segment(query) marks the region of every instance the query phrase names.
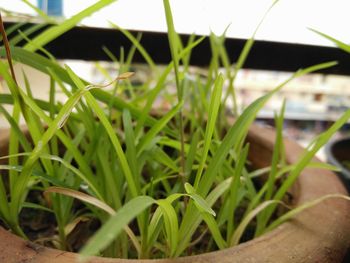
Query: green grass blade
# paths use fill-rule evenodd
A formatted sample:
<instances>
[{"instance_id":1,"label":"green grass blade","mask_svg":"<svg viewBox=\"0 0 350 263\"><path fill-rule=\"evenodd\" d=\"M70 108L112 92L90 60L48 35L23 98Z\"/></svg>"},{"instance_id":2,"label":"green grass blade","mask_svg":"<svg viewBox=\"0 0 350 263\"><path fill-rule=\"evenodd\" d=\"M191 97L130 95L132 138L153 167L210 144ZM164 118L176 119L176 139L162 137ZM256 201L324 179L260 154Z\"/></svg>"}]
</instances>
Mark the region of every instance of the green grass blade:
<instances>
[{"instance_id":1,"label":"green grass blade","mask_svg":"<svg viewBox=\"0 0 350 263\"><path fill-rule=\"evenodd\" d=\"M279 85L274 89L265 95L259 98L246 108L246 110L240 115L236 121L232 126L227 133L220 146L216 152L208 166L207 170L204 174L198 189L202 195L206 195L209 190L212 183L215 178L216 172L221 165L224 161L228 153L232 149L236 149L241 143L246 135L249 128L251 124L254 120L258 112L273 95L281 89L288 83L297 77L307 74L311 72L330 67L334 66L337 63L333 62L327 62L306 68L297 72L285 81Z\"/></svg>"},{"instance_id":2,"label":"green grass blade","mask_svg":"<svg viewBox=\"0 0 350 263\"><path fill-rule=\"evenodd\" d=\"M37 44L35 43L30 39L23 33L20 31L19 30L19 34L27 43L28 44L32 44L30 45L35 46L36 50L41 52L51 60L53 61L57 60L55 58L48 50L41 46L37 46Z\"/></svg>"},{"instance_id":3,"label":"green grass blade","mask_svg":"<svg viewBox=\"0 0 350 263\"><path fill-rule=\"evenodd\" d=\"M209 207L212 207L217 200L228 190L230 185L231 185L232 178L228 178L217 185L209 194L205 200ZM200 210L194 208L197 208L192 206L190 208L195 210L192 210L199 213L195 213L191 215L196 217L193 218L193 223L190 227L186 229L189 233L193 233L196 229L196 228L200 223L202 219L201 215L200 214ZM183 250L187 247L187 243L183 242L181 243L180 241L176 255L179 256ZM180 232L181 230L183 228L180 228Z\"/></svg>"},{"instance_id":4,"label":"green grass blade","mask_svg":"<svg viewBox=\"0 0 350 263\"><path fill-rule=\"evenodd\" d=\"M142 138L137 146L137 154L140 155L143 150L149 145L154 138L167 124L183 106L183 102L181 102L178 104L161 118L160 120L155 123L152 127Z\"/></svg>"},{"instance_id":5,"label":"green grass blade","mask_svg":"<svg viewBox=\"0 0 350 263\"><path fill-rule=\"evenodd\" d=\"M1 105L2 111L5 117L9 122L11 126L9 142L9 146L8 153L9 155L16 154L19 150L19 142L24 145L24 149L27 150L31 150L31 147L29 143L18 127L17 123L19 123L20 115L20 105L16 102L13 107L12 115L11 117ZM18 173L16 171L10 170L9 174L10 196L15 191L16 183L18 177ZM9 157L9 165L13 166L14 165L18 165L18 161L19 161L17 157Z\"/></svg>"},{"instance_id":6,"label":"green grass blade","mask_svg":"<svg viewBox=\"0 0 350 263\"><path fill-rule=\"evenodd\" d=\"M212 94L208 111L208 119L204 137L204 148L202 152L202 156L200 161L199 166L195 180L194 186L197 190L201 178L205 163L206 163L209 150L212 143L212 139L218 114L221 103L221 99L223 84L223 79L222 75L219 75L216 80L214 86L213 92Z\"/></svg>"},{"instance_id":7,"label":"green grass blade","mask_svg":"<svg viewBox=\"0 0 350 263\"><path fill-rule=\"evenodd\" d=\"M229 89L227 90L227 94L225 95L224 104L225 104L228 97L231 92L233 94L233 98L235 101L235 97L234 82L239 71L243 66L254 44L255 40L254 41L255 36L270 10L276 5L279 0L274 0L274 1L265 13L260 21L253 34L251 38L247 40L242 50L236 63L233 75L230 81ZM233 113L237 114L237 111Z\"/></svg>"},{"instance_id":8,"label":"green grass blade","mask_svg":"<svg viewBox=\"0 0 350 263\"><path fill-rule=\"evenodd\" d=\"M92 181L86 176L78 169L69 163L65 160L57 156L46 154L42 154L41 153L40 158L49 159L60 163L65 167L71 171L89 186L90 188L99 199L103 200L100 191L98 190L96 185L94 181Z\"/></svg>"},{"instance_id":9,"label":"green grass blade","mask_svg":"<svg viewBox=\"0 0 350 263\"><path fill-rule=\"evenodd\" d=\"M180 64L179 57L179 52L182 48L182 44L180 38L177 34L174 27L173 19L171 10L169 0L163 0L163 2L165 13L168 31L168 38L171 54L172 59L174 66L177 94L178 103L184 100L184 87L183 83L181 83L180 79L179 62ZM180 157L181 171L182 177L185 172L185 156L184 149L185 137L184 133L183 114L181 109L178 117L179 137L181 144Z\"/></svg>"},{"instance_id":10,"label":"green grass blade","mask_svg":"<svg viewBox=\"0 0 350 263\"><path fill-rule=\"evenodd\" d=\"M235 217L236 209L238 205L239 197L238 199L241 180L241 176L243 172L244 166L246 164L248 153L249 147L248 143L243 149L237 160L234 171L233 175L233 179L230 188L229 200L227 200L228 204L228 206L227 210L230 211L228 218L227 227L227 237L231 236L232 233L234 228Z\"/></svg>"},{"instance_id":11,"label":"green grass blade","mask_svg":"<svg viewBox=\"0 0 350 263\"><path fill-rule=\"evenodd\" d=\"M13 195L11 204L13 216L18 214L20 206L20 203L22 199L22 195L26 192L25 189L30 178L32 171L37 160L39 159L40 155L44 150L49 141L64 124L72 110L83 94L84 92L78 91L68 100L57 115L48 128L37 143L33 150L31 154L28 158L24 166L21 174L16 183L16 191ZM22 93L22 97L24 98L28 97Z\"/></svg>"},{"instance_id":12,"label":"green grass blade","mask_svg":"<svg viewBox=\"0 0 350 263\"><path fill-rule=\"evenodd\" d=\"M105 46L103 46L102 49L110 59L114 62L118 63L119 60L118 59L112 52L112 51Z\"/></svg>"},{"instance_id":13,"label":"green grass blade","mask_svg":"<svg viewBox=\"0 0 350 263\"><path fill-rule=\"evenodd\" d=\"M45 173L40 170L36 169L34 169L31 176L36 177L43 181L46 181L53 185L65 188L69 188L69 185L68 185L64 182L58 179L51 175L49 175ZM19 165L15 166L5 165L0 165L0 170L9 170L9 171L13 170L18 172L22 172L23 168L24 167ZM29 153L21 153L12 155L13 156L28 156L31 154Z\"/></svg>"},{"instance_id":14,"label":"green grass blade","mask_svg":"<svg viewBox=\"0 0 350 263\"><path fill-rule=\"evenodd\" d=\"M341 49L348 53L350 53L350 45L349 45L338 40L328 35L314 29L310 28L308 29L314 32L331 41L332 42Z\"/></svg>"},{"instance_id":15,"label":"green grass blade","mask_svg":"<svg viewBox=\"0 0 350 263\"><path fill-rule=\"evenodd\" d=\"M122 179L113 170L114 165L112 160L115 158L111 157L113 149L111 149L110 145L109 140L105 133L101 133L98 144L97 149L94 146L93 148L96 152L97 157L96 164L97 168L97 172L96 177L99 178L99 188L101 189L101 193L103 193L103 199L115 209L119 209L122 205L120 189L121 188L120 184L123 184L117 179Z\"/></svg>"},{"instance_id":16,"label":"green grass blade","mask_svg":"<svg viewBox=\"0 0 350 263\"><path fill-rule=\"evenodd\" d=\"M285 108L286 103L284 99L283 104L280 113L278 117L276 117L276 137L275 142L272 159L271 168L267 182L268 186L268 187L265 200L269 200L272 196L274 188L276 176L278 165L280 161L281 150L284 148L282 147L283 141L283 127Z\"/></svg>"},{"instance_id":17,"label":"green grass blade","mask_svg":"<svg viewBox=\"0 0 350 263\"><path fill-rule=\"evenodd\" d=\"M212 215L204 212L205 213L201 213L201 215L203 219L207 225L212 235L212 236L216 243L219 249L223 249L227 248L227 244L223 237L222 236L220 230L216 221Z\"/></svg>"},{"instance_id":18,"label":"green grass blade","mask_svg":"<svg viewBox=\"0 0 350 263\"><path fill-rule=\"evenodd\" d=\"M50 193L56 193L61 194L75 198L99 208L107 213L113 217L116 213L112 208L105 203L94 197L84 193L67 188L55 187L48 187L50 188L46 189L45 194ZM122 228L127 234L131 240L137 252L140 253L141 249L140 250L140 245L135 235L130 228L126 225L125 224Z\"/></svg>"},{"instance_id":19,"label":"green grass blade","mask_svg":"<svg viewBox=\"0 0 350 263\"><path fill-rule=\"evenodd\" d=\"M72 197L93 205L101 209L111 215L115 215L115 211L109 206L104 202L103 202L96 198L87 194L72 189L57 187L50 187L45 190L45 193L57 193Z\"/></svg>"},{"instance_id":20,"label":"green grass blade","mask_svg":"<svg viewBox=\"0 0 350 263\"><path fill-rule=\"evenodd\" d=\"M119 27L119 26L111 22L108 23L114 28L120 31L123 35L127 37L132 44L133 44L143 57L147 63L151 68L152 72L156 71L156 66L150 55L148 53L140 43L141 42L128 31Z\"/></svg>"},{"instance_id":21,"label":"green grass blade","mask_svg":"<svg viewBox=\"0 0 350 263\"><path fill-rule=\"evenodd\" d=\"M11 37L10 35L14 32L15 32L27 23L23 22L18 22L20 23L16 23L6 28L6 34L9 39L8 39L11 44ZM0 39L1 42L3 38L1 34Z\"/></svg>"},{"instance_id":22,"label":"green grass blade","mask_svg":"<svg viewBox=\"0 0 350 263\"><path fill-rule=\"evenodd\" d=\"M287 178L283 183L274 196L274 199L281 200L284 195L296 180L302 171L310 162L314 157L318 150L327 143L337 130L339 130L350 118L350 110L347 110L328 130L322 133L312 146L311 148L304 152L304 153L299 159ZM271 217L272 210L269 214Z\"/></svg>"},{"instance_id":23,"label":"green grass blade","mask_svg":"<svg viewBox=\"0 0 350 263\"><path fill-rule=\"evenodd\" d=\"M14 132L14 133L19 140L24 150L25 151L29 152L32 148L26 137L24 135L16 121L6 110L0 103L0 112L6 119L10 125L11 127L11 131Z\"/></svg>"},{"instance_id":24,"label":"green grass blade","mask_svg":"<svg viewBox=\"0 0 350 263\"><path fill-rule=\"evenodd\" d=\"M94 111L104 127L110 139L115 151L117 155L126 180L127 180L130 191L133 197L136 197L139 193L135 179L132 173L126 157L121 146L119 139L115 133L113 128L107 117L100 106L98 104L94 97L89 93L84 84L80 79L68 66L67 71L71 77L75 84L79 88L79 92L83 94L89 105ZM94 86L89 86L92 88Z\"/></svg>"},{"instance_id":25,"label":"green grass blade","mask_svg":"<svg viewBox=\"0 0 350 263\"><path fill-rule=\"evenodd\" d=\"M153 247L158 237L161 232L162 228L162 213L159 206L153 214L151 220L149 224L148 232L147 243L146 247L149 251L151 247Z\"/></svg>"},{"instance_id":26,"label":"green grass blade","mask_svg":"<svg viewBox=\"0 0 350 263\"><path fill-rule=\"evenodd\" d=\"M171 206L171 202L166 199L161 199L163 200L157 200L156 202L157 204L161 209L163 215L165 227L166 232L170 251L170 257L173 257L177 248L178 244L178 222L177 215L172 205Z\"/></svg>"},{"instance_id":27,"label":"green grass blade","mask_svg":"<svg viewBox=\"0 0 350 263\"><path fill-rule=\"evenodd\" d=\"M135 182L136 182L138 186L138 190L140 191L140 184L139 171L137 155L135 134L132 126L132 122L130 113L128 110L124 110L123 113L123 123L125 132L126 154L127 158L129 162L131 171L135 178Z\"/></svg>"},{"instance_id":28,"label":"green grass blade","mask_svg":"<svg viewBox=\"0 0 350 263\"><path fill-rule=\"evenodd\" d=\"M173 19L171 10L169 0L163 0L163 3L165 12L168 31L168 37L170 48L172 59L174 66L176 83L178 100L181 101L183 96L183 91L180 84L179 66L179 62L178 51L179 51L178 44L177 34L174 27Z\"/></svg>"},{"instance_id":29,"label":"green grass blade","mask_svg":"<svg viewBox=\"0 0 350 263\"><path fill-rule=\"evenodd\" d=\"M20 34L20 33L15 36L9 41L11 45L15 46L16 45L21 41L23 40L23 35L28 36L29 36L34 33L40 30L46 26L48 26L44 23L40 23L42 24L36 24L25 30L24 30L22 34ZM19 32L21 32L20 30Z\"/></svg>"},{"instance_id":30,"label":"green grass blade","mask_svg":"<svg viewBox=\"0 0 350 263\"><path fill-rule=\"evenodd\" d=\"M49 69L54 72L62 81L72 86L75 86L74 82L71 79L64 68L63 68L56 63L46 58L35 53L30 52L18 47L12 47L11 50L13 59L24 64L32 67L46 74L50 75ZM112 101L112 106L116 109L123 111L124 109L128 109L133 117L138 120L143 114L141 110L117 97L114 97ZM92 95L97 99L102 102L108 104L111 100L111 96L109 93L99 89L94 89L96 90L91 90ZM146 114L145 119L145 124L148 126L152 126L157 121L152 117ZM177 137L177 133L168 127L167 126L164 130L167 134L173 137ZM0 49L0 55L5 55L4 49ZM204 39L202 38L195 42L195 45L199 43ZM89 84L87 82L82 80L87 86Z\"/></svg>"},{"instance_id":31,"label":"green grass blade","mask_svg":"<svg viewBox=\"0 0 350 263\"><path fill-rule=\"evenodd\" d=\"M276 183L276 179L278 171L278 166L282 163L282 154L283 156L282 150L284 149L283 140L283 127L285 108L286 103L284 99L280 112L279 116L275 116L276 136L272 157L271 167L266 184L267 184L267 188L265 196L265 200L269 200L272 198L274 190ZM265 227L267 223L268 218L266 215L265 211L259 215L257 222L257 225L255 233L256 236L259 236Z\"/></svg>"},{"instance_id":32,"label":"green grass blade","mask_svg":"<svg viewBox=\"0 0 350 263\"><path fill-rule=\"evenodd\" d=\"M211 214L212 216L216 216L216 214L215 212L202 197L197 194L196 195L195 189L191 184L187 183L185 183L184 187L187 193L194 201L197 207L201 212L205 212Z\"/></svg>"},{"instance_id":33,"label":"green grass blade","mask_svg":"<svg viewBox=\"0 0 350 263\"><path fill-rule=\"evenodd\" d=\"M92 181L93 175L90 168L87 164L83 157L69 137L62 132L61 130L57 130L57 135L67 149L69 151L72 153L79 166L79 167L85 175L86 176ZM35 102L27 96L24 96L23 98L25 102L37 116L44 120L45 123L49 125L53 122L41 109Z\"/></svg>"},{"instance_id":34,"label":"green grass blade","mask_svg":"<svg viewBox=\"0 0 350 263\"><path fill-rule=\"evenodd\" d=\"M170 168L173 172L177 174L179 173L179 169L175 161L163 150L159 147L155 145L152 150L151 153L153 158L160 163L164 164L166 167Z\"/></svg>"},{"instance_id":35,"label":"green grass blade","mask_svg":"<svg viewBox=\"0 0 350 263\"><path fill-rule=\"evenodd\" d=\"M165 83L167 77L171 71L175 63L171 62L166 68L161 75L161 76L158 77L158 81L156 85L152 90L150 95L148 96L146 105L144 107L135 129L136 131L135 133L138 135L146 120L146 118L151 110L154 102L159 94L163 89L165 87L164 83ZM186 56L192 49L201 43L204 39L204 37L202 37L192 43L183 50L182 51L179 55L180 59Z\"/></svg>"},{"instance_id":36,"label":"green grass blade","mask_svg":"<svg viewBox=\"0 0 350 263\"><path fill-rule=\"evenodd\" d=\"M163 213L161 207L158 206L158 207L154 213L150 222L148 232L147 247L150 248L156 241L156 240L162 229L161 226ZM182 194L172 194L165 199L169 204L171 204L176 200L186 195Z\"/></svg>"},{"instance_id":37,"label":"green grass blade","mask_svg":"<svg viewBox=\"0 0 350 263\"><path fill-rule=\"evenodd\" d=\"M40 210L51 213L55 213L54 212L53 210L41 205L35 203L25 202L23 204L23 208L28 208L33 209Z\"/></svg>"},{"instance_id":38,"label":"green grass blade","mask_svg":"<svg viewBox=\"0 0 350 263\"><path fill-rule=\"evenodd\" d=\"M200 129L198 129L194 134L192 137L191 143L187 154L186 156L185 171L185 176L189 177L190 176L193 169L194 162L196 158L197 149L199 141L200 135Z\"/></svg>"},{"instance_id":39,"label":"green grass blade","mask_svg":"<svg viewBox=\"0 0 350 263\"><path fill-rule=\"evenodd\" d=\"M24 115L26 112L23 102L20 95L19 88L14 80L8 71L8 67L4 62L0 60L0 73L2 77L6 82L8 86L12 98L14 103L13 102L14 106L16 103L20 106L23 113Z\"/></svg>"},{"instance_id":40,"label":"green grass blade","mask_svg":"<svg viewBox=\"0 0 350 263\"><path fill-rule=\"evenodd\" d=\"M262 203L248 214L240 223L230 239L229 246L233 246L238 245L241 238L244 232L244 231L253 218L255 217L262 211L273 204L277 204L282 202L275 200L268 200L270 201L265 201Z\"/></svg>"},{"instance_id":41,"label":"green grass blade","mask_svg":"<svg viewBox=\"0 0 350 263\"><path fill-rule=\"evenodd\" d=\"M306 202L300 205L284 214L279 217L274 221L266 228L265 232L270 231L285 221L290 219L306 209L310 208L326 200L335 198L340 199L344 199L350 201L350 197L345 195L337 194L329 194L320 197L316 199L309 201Z\"/></svg>"},{"instance_id":42,"label":"green grass blade","mask_svg":"<svg viewBox=\"0 0 350 263\"><path fill-rule=\"evenodd\" d=\"M1 175L0 182L0 214L2 219L4 219L5 223L10 225L11 221L11 217L9 205L9 201L8 201L4 184L3 179L3 178Z\"/></svg>"},{"instance_id":43,"label":"green grass blade","mask_svg":"<svg viewBox=\"0 0 350 263\"><path fill-rule=\"evenodd\" d=\"M77 14L58 25L53 26L46 30L42 33L33 39L33 42L25 45L23 49L34 52L39 48L37 47L43 47L43 46L69 30L72 28L83 19L104 7L114 2L116 0L100 0Z\"/></svg>"},{"instance_id":44,"label":"green grass blade","mask_svg":"<svg viewBox=\"0 0 350 263\"><path fill-rule=\"evenodd\" d=\"M290 169L290 172L287 178L283 182L273 197L273 199L278 200L282 200L283 197L297 179L300 174L306 167L311 166L319 166L319 168L327 168L325 169L331 168L326 165L322 164L314 163L310 165L311 162L318 150L327 143L337 130L338 130L349 120L350 116L350 110L347 110L328 130L322 133L309 149L305 150L305 151L300 157L298 161L294 164L285 168ZM276 205L271 205L266 211L266 221L268 221L276 208ZM265 232L265 230L261 229L260 233Z\"/></svg>"},{"instance_id":45,"label":"green grass blade","mask_svg":"<svg viewBox=\"0 0 350 263\"><path fill-rule=\"evenodd\" d=\"M237 148L243 141L251 124L254 120L256 115L258 112L268 100L286 84L295 78L314 71L333 66L337 63L334 62L328 62L306 68L297 72L288 79L279 85L273 90L267 94L253 102L239 117L229 130L209 163L206 172L203 174L202 179L197 190L201 196L206 196L212 186L220 166L224 163L227 155L231 150ZM181 246L177 253L180 254L189 240L195 228L192 224L197 224L198 220L196 221L198 214L190 205L184 216L184 218L180 227L180 239L184 246Z\"/></svg>"},{"instance_id":46,"label":"green grass blade","mask_svg":"<svg viewBox=\"0 0 350 263\"><path fill-rule=\"evenodd\" d=\"M132 199L128 202L118 211L112 216L106 222L94 235L87 243L80 252L81 256L85 257L97 254L108 246L118 235L122 230L132 219L136 217L147 208L156 202L153 198L146 196L139 196Z\"/></svg>"}]
</instances>

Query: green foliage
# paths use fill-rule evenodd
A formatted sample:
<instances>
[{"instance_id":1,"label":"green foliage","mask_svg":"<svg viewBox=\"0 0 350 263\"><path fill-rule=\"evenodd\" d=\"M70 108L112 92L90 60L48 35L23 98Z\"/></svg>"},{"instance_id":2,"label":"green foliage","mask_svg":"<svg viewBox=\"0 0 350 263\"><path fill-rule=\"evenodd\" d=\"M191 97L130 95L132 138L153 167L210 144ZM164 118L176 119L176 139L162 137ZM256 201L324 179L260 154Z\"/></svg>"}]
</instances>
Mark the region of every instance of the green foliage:
<instances>
[{"instance_id":1,"label":"green foliage","mask_svg":"<svg viewBox=\"0 0 350 263\"><path fill-rule=\"evenodd\" d=\"M23 47L11 46L9 50L1 47L0 56L12 52L9 61L19 62L42 72L50 78L50 98L46 101L38 100L24 71L25 86L21 88L9 72L10 64L0 61L0 73L10 89L10 94L0 94L0 112L11 127L8 152L1 154L0 161L9 160L0 166L0 171L8 171L0 176L0 220L17 234L26 237L19 219L24 208L53 214L56 220L59 243L52 243L63 249L70 249L69 235L83 217L92 222L98 221L101 226L80 251L82 256L97 255L137 258L179 257L198 247L197 253L237 245L248 228L259 235L269 230L307 208L329 198L345 198L341 196L328 196L293 209L272 222L271 218L278 205L286 205L281 201L303 169L308 166L334 170L333 166L312 162L313 156L350 117L349 109L330 128L318 137L295 164L285 162L282 131L285 104L276 118L276 138L271 166L255 171L247 170L249 145L244 142L248 132L258 113L268 101L288 83L306 74L333 66L336 62L328 62L302 69L255 101L240 113L234 104L233 115L228 117L226 101L229 96L236 102L234 81L253 47L255 33L247 42L235 65L229 60L224 44L225 33L221 36L210 35L210 40L213 56L205 77L191 71L190 64L191 51L204 40L193 35L185 45L175 31L169 0L163 0L168 30L168 37L172 61L163 67L157 66L141 44L141 36L134 37L131 33L112 24L126 36L133 45L129 53L118 58L107 49L103 49L120 69L119 76L113 81L104 85L91 84L77 76L68 66L62 66L44 48L45 44L67 31L88 15L113 2L113 0L102 0L62 23L53 25L31 40L29 35L40 30L41 26L32 27L10 39L8 44L15 45L24 39L29 42ZM141 85L133 84L133 74L129 72L136 50L144 57L153 74ZM258 189L253 181L263 174L268 174L268 180ZM42 203L34 203L30 194L39 192ZM155 108L157 99L167 103L168 109ZM319 32L347 51L348 46ZM65 103L55 101L58 93L66 95ZM98 65L99 70L109 79L113 79L102 66ZM19 124L22 116L27 127L25 132ZM19 30L20 25L7 29L8 33ZM52 19L40 13L45 21L53 23ZM33 52L40 49L48 58ZM4 104L13 106L11 112ZM285 173L290 175L283 180ZM174 87L174 93L168 86Z\"/></svg>"}]
</instances>

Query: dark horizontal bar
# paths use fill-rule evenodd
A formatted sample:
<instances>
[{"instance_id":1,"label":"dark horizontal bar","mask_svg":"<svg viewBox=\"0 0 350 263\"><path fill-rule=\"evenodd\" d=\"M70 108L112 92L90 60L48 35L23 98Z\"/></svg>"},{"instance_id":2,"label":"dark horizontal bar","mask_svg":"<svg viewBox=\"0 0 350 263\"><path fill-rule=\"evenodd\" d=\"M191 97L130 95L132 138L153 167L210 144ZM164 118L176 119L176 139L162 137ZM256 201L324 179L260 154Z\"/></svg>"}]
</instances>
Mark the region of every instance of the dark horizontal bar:
<instances>
[{"instance_id":1,"label":"dark horizontal bar","mask_svg":"<svg viewBox=\"0 0 350 263\"><path fill-rule=\"evenodd\" d=\"M264 41L256 41L244 66L246 68L267 70L288 71L293 71L323 62L336 60L339 64L337 66L321 71L324 73L346 75L350 75L350 55L336 48L297 44L283 43ZM102 48L104 45L118 57L120 56L120 50L122 46L126 55L133 44L118 30L102 28L82 27L75 27L48 44L45 48L54 55L57 59L77 59L94 61L101 60L109 60ZM167 36L165 33L148 32L142 32L141 44L149 53L155 63L166 64L170 62L170 54ZM204 41L193 50L190 61L192 65L201 66L208 66L211 56L209 40L207 36ZM243 47L245 40L228 38L225 42L229 56L232 62L236 61ZM134 62L144 62L144 60L138 51L134 57ZM188 35L180 35L185 44L189 37ZM133 31L129 31L135 35L139 32ZM8 22L5 27L13 24Z\"/></svg>"}]
</instances>

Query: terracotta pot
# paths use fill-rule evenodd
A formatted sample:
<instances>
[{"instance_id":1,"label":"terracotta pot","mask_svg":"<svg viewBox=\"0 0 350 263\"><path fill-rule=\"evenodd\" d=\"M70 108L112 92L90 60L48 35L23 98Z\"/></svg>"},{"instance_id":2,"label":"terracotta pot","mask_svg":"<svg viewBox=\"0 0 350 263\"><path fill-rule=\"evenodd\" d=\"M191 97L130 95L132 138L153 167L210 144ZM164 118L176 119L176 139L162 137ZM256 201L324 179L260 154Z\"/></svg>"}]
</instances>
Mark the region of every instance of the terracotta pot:
<instances>
[{"instance_id":1,"label":"terracotta pot","mask_svg":"<svg viewBox=\"0 0 350 263\"><path fill-rule=\"evenodd\" d=\"M235 247L214 252L194 256L171 259L149 260L127 260L92 257L89 262L102 263L112 262L116 263L135 262L177 263L200 262L237 262L241 263L250 262L313 262L341 262L350 244L350 202L338 199L329 199L301 213L291 220L281 225L274 230L258 238ZM3 229L0 229L0 262L13 263L27 262L44 263L65 263L78 262L76 254L43 247L35 245L16 236ZM334 173L327 171L313 168L304 170L293 188L293 196L296 196L296 204L300 204L327 194L334 193L347 194L345 189ZM273 129L253 126L247 139L251 144L250 158L256 166L263 167L270 163L274 139L274 133ZM301 147L289 140L285 140L286 156L289 163L295 162L303 151Z\"/></svg>"}]
</instances>

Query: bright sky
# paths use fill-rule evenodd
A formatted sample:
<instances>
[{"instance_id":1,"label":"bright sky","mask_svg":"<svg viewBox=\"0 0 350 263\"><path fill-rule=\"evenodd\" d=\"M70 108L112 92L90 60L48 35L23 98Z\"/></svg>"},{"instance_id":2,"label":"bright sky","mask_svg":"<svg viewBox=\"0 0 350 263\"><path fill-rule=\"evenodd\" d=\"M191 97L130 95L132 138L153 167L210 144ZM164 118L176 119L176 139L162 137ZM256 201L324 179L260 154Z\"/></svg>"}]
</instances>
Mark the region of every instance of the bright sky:
<instances>
[{"instance_id":1,"label":"bright sky","mask_svg":"<svg viewBox=\"0 0 350 263\"><path fill-rule=\"evenodd\" d=\"M321 31L350 44L349 23L350 0L280 0L271 11L255 37L259 40L264 40L323 45L331 45L328 41L311 32L306 28L310 27ZM247 38L251 36L261 18L271 4L273 0L170 0L172 8L176 30L181 33L187 33L208 34L211 30L218 34L222 33L229 24L228 37ZM95 26L108 26L108 20L124 28L129 29L157 31L166 31L166 25L162 0L119 0L90 17L84 20L84 24ZM97 0L64 0L64 16L69 17L89 5L93 4ZM34 13L20 0L2 0L2 8L29 13ZM34 4L36 0L29 0Z\"/></svg>"}]
</instances>

